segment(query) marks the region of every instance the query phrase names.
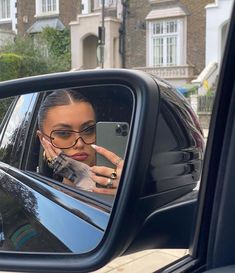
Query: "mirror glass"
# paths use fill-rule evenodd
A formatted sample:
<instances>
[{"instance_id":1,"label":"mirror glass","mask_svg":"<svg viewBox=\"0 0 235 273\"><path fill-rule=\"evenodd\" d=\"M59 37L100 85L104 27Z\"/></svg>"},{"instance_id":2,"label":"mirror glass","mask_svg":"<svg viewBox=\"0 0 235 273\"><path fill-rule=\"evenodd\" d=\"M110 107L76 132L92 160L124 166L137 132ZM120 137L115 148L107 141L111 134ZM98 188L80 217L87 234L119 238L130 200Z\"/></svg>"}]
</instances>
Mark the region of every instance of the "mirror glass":
<instances>
[{"instance_id":1,"label":"mirror glass","mask_svg":"<svg viewBox=\"0 0 235 273\"><path fill-rule=\"evenodd\" d=\"M0 104L5 114L1 117L0 150L0 251L47 252L61 252L84 253L90 251L96 247L102 238L106 229L118 187L123 182L121 175L130 133L134 100L131 90L123 85L107 85L91 86L44 91L39 93L32 93L13 98L1 99Z\"/></svg>"}]
</instances>

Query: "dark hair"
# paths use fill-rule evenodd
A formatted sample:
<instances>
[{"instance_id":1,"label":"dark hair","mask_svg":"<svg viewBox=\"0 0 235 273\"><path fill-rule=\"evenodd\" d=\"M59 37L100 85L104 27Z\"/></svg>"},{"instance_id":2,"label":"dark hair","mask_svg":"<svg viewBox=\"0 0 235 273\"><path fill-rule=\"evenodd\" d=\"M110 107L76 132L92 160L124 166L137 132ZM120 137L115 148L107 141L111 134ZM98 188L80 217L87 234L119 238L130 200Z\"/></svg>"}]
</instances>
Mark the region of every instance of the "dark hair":
<instances>
[{"instance_id":1,"label":"dark hair","mask_svg":"<svg viewBox=\"0 0 235 273\"><path fill-rule=\"evenodd\" d=\"M42 131L43 125L43 123L49 110L54 107L59 106L69 105L75 102L85 102L90 104L94 110L95 113L95 111L94 107L90 101L82 94L75 90L66 89L62 89L62 90L53 91L52 93L47 96L40 106L38 114L38 125L40 130Z\"/></svg>"}]
</instances>

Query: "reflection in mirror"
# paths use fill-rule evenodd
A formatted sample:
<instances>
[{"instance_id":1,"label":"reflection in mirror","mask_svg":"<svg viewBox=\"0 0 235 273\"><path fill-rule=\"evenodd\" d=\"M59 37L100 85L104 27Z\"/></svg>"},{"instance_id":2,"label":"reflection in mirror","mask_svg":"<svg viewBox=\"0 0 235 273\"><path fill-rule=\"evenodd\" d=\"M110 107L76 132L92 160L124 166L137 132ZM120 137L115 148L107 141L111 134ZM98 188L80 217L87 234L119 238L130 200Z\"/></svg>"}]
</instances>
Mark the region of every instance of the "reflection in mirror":
<instances>
[{"instance_id":1,"label":"reflection in mirror","mask_svg":"<svg viewBox=\"0 0 235 273\"><path fill-rule=\"evenodd\" d=\"M103 85L90 87L68 88L24 95L15 99L1 124L0 163L1 182L0 187L1 242L0 247L1 251L58 252L64 252L85 253L95 248L101 240L107 226L112 206L120 181L131 125L133 106L132 92L126 87L117 85ZM6 172L6 167L3 163L9 164L11 168Z\"/></svg>"}]
</instances>

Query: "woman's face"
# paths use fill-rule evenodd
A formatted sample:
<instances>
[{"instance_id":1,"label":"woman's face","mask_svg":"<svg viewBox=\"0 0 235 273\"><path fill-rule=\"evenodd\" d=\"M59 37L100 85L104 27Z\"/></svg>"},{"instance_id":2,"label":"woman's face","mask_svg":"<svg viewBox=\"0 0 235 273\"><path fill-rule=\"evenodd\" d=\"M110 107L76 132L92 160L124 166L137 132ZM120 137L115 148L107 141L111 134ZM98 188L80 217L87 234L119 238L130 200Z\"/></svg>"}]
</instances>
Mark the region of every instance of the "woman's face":
<instances>
[{"instance_id":1,"label":"woman's face","mask_svg":"<svg viewBox=\"0 0 235 273\"><path fill-rule=\"evenodd\" d=\"M45 119L43 123L43 133L50 136L51 132L55 130L61 130L64 135L63 137L66 138L66 133L64 133L64 130L71 130L75 131L80 132L89 127L90 126L95 124L95 114L93 108L89 103L85 102L76 102L71 104L62 106L57 106L52 108L48 111ZM77 142L73 147L66 149L61 149L66 155L76 160L84 163L90 166L95 165L95 150L89 145L84 143L80 137ZM80 135L75 134L76 138ZM86 133L87 135L90 133Z\"/></svg>"}]
</instances>

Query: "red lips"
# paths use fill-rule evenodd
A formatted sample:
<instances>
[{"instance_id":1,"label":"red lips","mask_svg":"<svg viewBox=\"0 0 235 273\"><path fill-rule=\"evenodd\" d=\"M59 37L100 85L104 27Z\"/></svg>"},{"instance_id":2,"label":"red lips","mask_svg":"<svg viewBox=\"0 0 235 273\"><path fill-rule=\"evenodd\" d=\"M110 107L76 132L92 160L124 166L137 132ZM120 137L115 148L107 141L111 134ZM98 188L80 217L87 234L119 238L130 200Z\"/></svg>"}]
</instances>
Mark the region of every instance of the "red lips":
<instances>
[{"instance_id":1,"label":"red lips","mask_svg":"<svg viewBox=\"0 0 235 273\"><path fill-rule=\"evenodd\" d=\"M75 160L80 161L84 161L88 158L88 154L86 153L76 153L76 154L69 156Z\"/></svg>"}]
</instances>

